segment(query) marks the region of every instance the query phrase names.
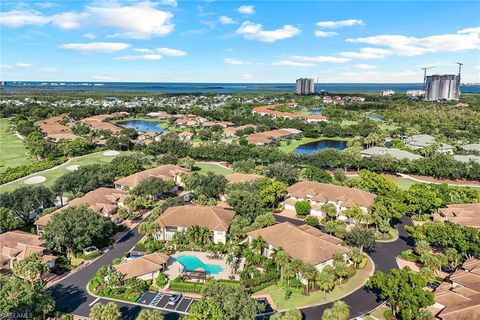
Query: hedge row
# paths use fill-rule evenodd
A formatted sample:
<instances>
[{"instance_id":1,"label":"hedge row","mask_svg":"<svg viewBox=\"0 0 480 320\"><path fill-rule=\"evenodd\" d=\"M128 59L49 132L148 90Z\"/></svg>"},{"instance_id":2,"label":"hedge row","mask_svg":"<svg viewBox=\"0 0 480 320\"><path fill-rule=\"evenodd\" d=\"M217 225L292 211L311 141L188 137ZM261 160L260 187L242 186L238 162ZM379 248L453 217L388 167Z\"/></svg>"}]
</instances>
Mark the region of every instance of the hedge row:
<instances>
[{"instance_id":1,"label":"hedge row","mask_svg":"<svg viewBox=\"0 0 480 320\"><path fill-rule=\"evenodd\" d=\"M44 160L35 162L31 164L23 165L11 168L10 167L0 173L0 184L4 184L29 175L41 171L46 170L61 164L65 162L67 159L63 157L55 160Z\"/></svg>"}]
</instances>

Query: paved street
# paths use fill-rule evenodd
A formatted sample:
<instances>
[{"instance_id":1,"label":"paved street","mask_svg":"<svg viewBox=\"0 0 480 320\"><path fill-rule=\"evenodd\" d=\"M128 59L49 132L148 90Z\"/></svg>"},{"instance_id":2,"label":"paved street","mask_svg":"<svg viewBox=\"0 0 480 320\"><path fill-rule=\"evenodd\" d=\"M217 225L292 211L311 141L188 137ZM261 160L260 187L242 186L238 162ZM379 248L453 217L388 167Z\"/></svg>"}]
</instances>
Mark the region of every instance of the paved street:
<instances>
[{"instance_id":1,"label":"paved street","mask_svg":"<svg viewBox=\"0 0 480 320\"><path fill-rule=\"evenodd\" d=\"M97 299L87 293L86 288L88 282L94 275L100 266L110 264L114 258L119 257L130 250L142 237L137 228L116 236L121 239L110 250L98 259L83 269L67 277L48 289L56 301L56 310L73 313L79 316L87 317L91 307ZM397 267L395 259L401 252L410 246L408 233L404 229L404 224L411 225L411 220L408 218L404 218L401 225L398 225L400 237L397 241L389 243L378 243L375 252L370 255L375 264L376 270L387 272L391 269ZM342 299L350 305L352 318L370 311L379 305L382 302L377 300L375 294L362 288ZM123 315L122 319L135 319L138 314L142 309L141 306L125 303L117 303L122 311ZM330 304L301 309L307 319L319 319L325 309L331 306ZM180 314L174 311L177 307L183 310L192 302L188 298L171 308L165 308L173 311L164 311L166 319L179 319ZM302 224L302 221L276 216L278 222L290 221L295 224ZM98 299L98 302L108 303L108 301L104 299ZM149 308L149 303L145 303L145 307Z\"/></svg>"}]
</instances>

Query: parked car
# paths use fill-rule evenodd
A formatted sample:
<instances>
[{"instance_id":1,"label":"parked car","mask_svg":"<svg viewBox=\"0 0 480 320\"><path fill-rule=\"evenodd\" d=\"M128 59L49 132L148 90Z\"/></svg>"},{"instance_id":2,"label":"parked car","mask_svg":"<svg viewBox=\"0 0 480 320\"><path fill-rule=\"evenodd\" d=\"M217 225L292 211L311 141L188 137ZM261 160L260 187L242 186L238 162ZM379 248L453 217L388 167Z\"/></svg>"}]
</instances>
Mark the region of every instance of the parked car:
<instances>
[{"instance_id":1,"label":"parked car","mask_svg":"<svg viewBox=\"0 0 480 320\"><path fill-rule=\"evenodd\" d=\"M174 294L169 298L168 305L174 305L182 298L182 294L180 293L176 293Z\"/></svg>"}]
</instances>

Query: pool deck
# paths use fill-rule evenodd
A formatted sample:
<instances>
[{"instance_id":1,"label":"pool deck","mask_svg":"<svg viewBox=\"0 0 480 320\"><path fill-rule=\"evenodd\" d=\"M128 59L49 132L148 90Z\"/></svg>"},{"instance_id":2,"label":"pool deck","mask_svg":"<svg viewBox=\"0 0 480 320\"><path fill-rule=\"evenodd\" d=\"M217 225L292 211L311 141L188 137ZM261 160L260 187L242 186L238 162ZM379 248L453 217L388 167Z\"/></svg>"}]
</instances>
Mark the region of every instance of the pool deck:
<instances>
[{"instance_id":1,"label":"pool deck","mask_svg":"<svg viewBox=\"0 0 480 320\"><path fill-rule=\"evenodd\" d=\"M206 264L214 264L222 266L222 271L217 274L212 274L211 276L216 279L223 279L228 280L233 273L231 266L226 263L226 256L219 259L214 259L210 258L208 253L204 252L190 251L182 251L171 255L172 258L176 258L182 256L194 256ZM171 280L175 279L176 277L180 275L183 269L183 265L177 261L173 259L171 259L168 264L165 273ZM242 261L240 265L240 271L243 267L244 261ZM235 274L235 280L239 280L239 276Z\"/></svg>"}]
</instances>

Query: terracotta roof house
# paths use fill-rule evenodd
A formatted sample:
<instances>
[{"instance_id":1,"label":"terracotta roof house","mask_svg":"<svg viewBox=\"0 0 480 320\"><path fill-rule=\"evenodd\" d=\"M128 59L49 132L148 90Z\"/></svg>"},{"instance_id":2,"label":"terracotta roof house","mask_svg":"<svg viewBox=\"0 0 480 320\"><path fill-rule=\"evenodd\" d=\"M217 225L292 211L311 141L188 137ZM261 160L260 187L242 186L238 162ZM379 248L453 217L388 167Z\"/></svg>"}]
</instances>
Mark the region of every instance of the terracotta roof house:
<instances>
[{"instance_id":1,"label":"terracotta roof house","mask_svg":"<svg viewBox=\"0 0 480 320\"><path fill-rule=\"evenodd\" d=\"M191 132L185 131L178 133L178 138L179 136L180 140L185 141L191 141L193 136L195 135Z\"/></svg>"},{"instance_id":2,"label":"terracotta roof house","mask_svg":"<svg viewBox=\"0 0 480 320\"><path fill-rule=\"evenodd\" d=\"M255 107L252 111L252 113L257 114L264 116L268 116L274 118L300 119L310 123L315 122L328 121L328 117L321 115L307 115L295 113L278 111L272 109L281 106L285 104L274 104L270 105ZM287 104L288 106L293 107L297 107L296 103L292 102Z\"/></svg>"},{"instance_id":3,"label":"terracotta roof house","mask_svg":"<svg viewBox=\"0 0 480 320\"><path fill-rule=\"evenodd\" d=\"M251 134L246 138L249 145L250 144L251 144L259 146L274 144L276 143L276 141L260 133L254 133L256 134Z\"/></svg>"},{"instance_id":4,"label":"terracotta roof house","mask_svg":"<svg viewBox=\"0 0 480 320\"><path fill-rule=\"evenodd\" d=\"M237 172L225 175L225 176L229 184L233 184L244 183L254 182L263 177L260 175L254 174L240 173Z\"/></svg>"},{"instance_id":5,"label":"terracotta roof house","mask_svg":"<svg viewBox=\"0 0 480 320\"><path fill-rule=\"evenodd\" d=\"M439 287L435 289L434 294L435 304L427 308L436 318L444 320L461 320L480 319L480 259L468 259L464 264L442 282Z\"/></svg>"},{"instance_id":6,"label":"terracotta roof house","mask_svg":"<svg viewBox=\"0 0 480 320\"><path fill-rule=\"evenodd\" d=\"M56 256L50 255L44 245L44 241L39 238L41 237L26 232L15 230L17 231L10 231L0 234L0 273L9 273L12 267L15 262L24 259L34 253L40 255L44 261L51 267L55 266Z\"/></svg>"},{"instance_id":7,"label":"terracotta roof house","mask_svg":"<svg viewBox=\"0 0 480 320\"><path fill-rule=\"evenodd\" d=\"M282 139L289 139L293 138L302 134L303 132L299 130L290 128L281 129L273 130L257 133L252 134L246 137L249 144L263 145L268 144L273 144Z\"/></svg>"},{"instance_id":8,"label":"terracotta roof house","mask_svg":"<svg viewBox=\"0 0 480 320\"><path fill-rule=\"evenodd\" d=\"M457 204L449 205L445 208L439 209L439 214L434 214L434 219L439 220L447 221L459 224L468 227L472 227L480 230L480 203L475 203L473 204Z\"/></svg>"},{"instance_id":9,"label":"terracotta roof house","mask_svg":"<svg viewBox=\"0 0 480 320\"><path fill-rule=\"evenodd\" d=\"M34 222L37 228L37 232L41 234L44 228L51 219L53 214L56 214L67 208L76 207L84 205L106 218L112 218L116 211L118 206L122 206L124 199L128 196L128 192L111 188L101 187L85 194L84 196L71 200L67 205L50 214L47 214L42 216Z\"/></svg>"},{"instance_id":10,"label":"terracotta roof house","mask_svg":"<svg viewBox=\"0 0 480 320\"><path fill-rule=\"evenodd\" d=\"M56 116L43 120L38 121L34 124L39 127L43 134L52 139L58 141L61 139L73 140L78 137L73 134L72 130L68 127L59 123L61 121L66 117L66 114L61 114L63 115Z\"/></svg>"},{"instance_id":11,"label":"terracotta roof house","mask_svg":"<svg viewBox=\"0 0 480 320\"><path fill-rule=\"evenodd\" d=\"M163 253L156 252L142 256L114 266L115 269L124 275L125 279L136 278L144 280L155 280L158 276L161 271L164 270L170 257Z\"/></svg>"},{"instance_id":12,"label":"terracotta roof house","mask_svg":"<svg viewBox=\"0 0 480 320\"><path fill-rule=\"evenodd\" d=\"M213 233L213 241L216 243L226 243L227 232L236 213L232 210L233 209L213 206L205 206L190 205L184 206L170 207L162 214L157 218L156 223L160 226L160 231L157 235L157 239L165 241L171 240L176 232L183 232L190 227L197 226L210 229Z\"/></svg>"},{"instance_id":13,"label":"terracotta roof house","mask_svg":"<svg viewBox=\"0 0 480 320\"><path fill-rule=\"evenodd\" d=\"M248 242L260 237L268 244L263 249L262 256L270 257L275 249L283 249L291 259L295 258L307 263L311 264L321 271L325 266L333 263L333 258L335 254L340 254L345 255L351 250L346 247L340 246L341 240L335 237L328 235L313 227L306 225L296 226L288 222L284 222L272 226L257 230L248 233Z\"/></svg>"},{"instance_id":14,"label":"terracotta roof house","mask_svg":"<svg viewBox=\"0 0 480 320\"><path fill-rule=\"evenodd\" d=\"M223 135L226 137L231 137L236 135L238 131L243 130L248 128L252 128L254 131L256 128L256 126L252 124L249 124L247 125L235 127L228 127L223 129Z\"/></svg>"},{"instance_id":15,"label":"terracotta roof house","mask_svg":"<svg viewBox=\"0 0 480 320\"><path fill-rule=\"evenodd\" d=\"M367 213L369 208L373 203L376 196L375 194L358 189L310 181L302 181L290 186L287 190L289 197L284 204L286 210L294 210L295 203L299 200L308 200L312 206L311 214L322 217L323 213L320 208L323 205L327 203L332 203L336 207L339 219L351 223L356 223L353 219L346 217L343 213L346 209L354 207L358 205L363 211Z\"/></svg>"},{"instance_id":16,"label":"terracotta roof house","mask_svg":"<svg viewBox=\"0 0 480 320\"><path fill-rule=\"evenodd\" d=\"M113 133L117 133L123 130L119 127L111 123L107 122L109 120L116 119L120 118L124 116L129 113L123 112L117 112L117 113L97 115L83 119L82 121L94 129L98 131L103 130L111 131Z\"/></svg>"},{"instance_id":17,"label":"terracotta roof house","mask_svg":"<svg viewBox=\"0 0 480 320\"><path fill-rule=\"evenodd\" d=\"M129 190L135 188L139 183L147 178L151 177L155 177L160 178L166 180L173 180L177 184L181 184L180 174L189 172L187 170L178 166L172 165L163 165L158 167L142 171L120 179L114 182L116 189L123 190Z\"/></svg>"}]
</instances>

